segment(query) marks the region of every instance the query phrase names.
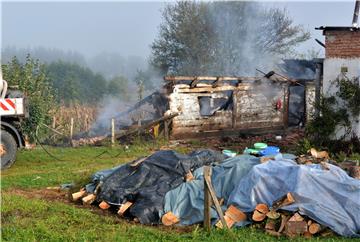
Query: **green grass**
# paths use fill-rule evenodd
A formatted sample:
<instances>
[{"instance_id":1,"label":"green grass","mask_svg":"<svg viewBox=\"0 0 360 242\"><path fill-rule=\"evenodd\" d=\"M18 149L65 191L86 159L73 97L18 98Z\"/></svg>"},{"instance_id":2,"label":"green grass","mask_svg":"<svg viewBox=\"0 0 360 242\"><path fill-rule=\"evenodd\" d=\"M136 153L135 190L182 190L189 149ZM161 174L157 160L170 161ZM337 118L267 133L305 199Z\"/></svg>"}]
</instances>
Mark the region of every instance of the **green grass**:
<instances>
[{"instance_id":1,"label":"green grass","mask_svg":"<svg viewBox=\"0 0 360 242\"><path fill-rule=\"evenodd\" d=\"M157 144L147 143L132 145L127 151L122 147L109 148L105 147L59 148L46 148L53 154L63 161L59 161L49 156L40 148L33 150L23 150L18 153L17 160L13 167L1 173L1 201L1 237L3 241L275 241L279 240L253 228L245 228L228 231L215 230L210 234L203 231L201 227L194 226L187 230L174 228L167 228L163 226L146 226L138 224L119 218L115 215L110 215L94 208L80 207L70 203L37 197L26 196L16 191L25 190L30 194L34 190L66 183L84 183L92 173L101 169L112 167L121 163L130 161L140 156L148 155L161 146L161 142ZM335 237L333 238L322 238L321 241L341 241L346 239ZM186 152L185 148L179 151ZM299 241L305 240L299 237Z\"/></svg>"}]
</instances>

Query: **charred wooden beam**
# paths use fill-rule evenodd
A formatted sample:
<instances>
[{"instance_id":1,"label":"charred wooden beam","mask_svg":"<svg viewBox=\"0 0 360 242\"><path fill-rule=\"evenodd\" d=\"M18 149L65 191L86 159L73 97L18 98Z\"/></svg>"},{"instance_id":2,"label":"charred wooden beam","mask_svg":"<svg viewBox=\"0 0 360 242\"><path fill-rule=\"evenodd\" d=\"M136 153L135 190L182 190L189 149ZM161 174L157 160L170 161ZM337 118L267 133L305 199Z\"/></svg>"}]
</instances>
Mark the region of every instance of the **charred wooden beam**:
<instances>
[{"instance_id":1,"label":"charred wooden beam","mask_svg":"<svg viewBox=\"0 0 360 242\"><path fill-rule=\"evenodd\" d=\"M199 82L200 80L196 78L191 82L190 87L191 88L197 87L196 86Z\"/></svg>"},{"instance_id":2,"label":"charred wooden beam","mask_svg":"<svg viewBox=\"0 0 360 242\"><path fill-rule=\"evenodd\" d=\"M215 81L219 79L221 81L254 81L262 79L258 77L235 77L226 76L222 77L210 76L165 76L164 79L166 81L172 82L183 81L194 81L195 79L201 81L205 81L203 80L210 81Z\"/></svg>"},{"instance_id":3,"label":"charred wooden beam","mask_svg":"<svg viewBox=\"0 0 360 242\"><path fill-rule=\"evenodd\" d=\"M173 113L175 114L167 115L166 115L160 118L149 123L136 128L131 129L126 131L122 133L115 133L116 140L117 139L139 132L141 132L151 127L164 121L167 121L179 115L179 113Z\"/></svg>"}]
</instances>

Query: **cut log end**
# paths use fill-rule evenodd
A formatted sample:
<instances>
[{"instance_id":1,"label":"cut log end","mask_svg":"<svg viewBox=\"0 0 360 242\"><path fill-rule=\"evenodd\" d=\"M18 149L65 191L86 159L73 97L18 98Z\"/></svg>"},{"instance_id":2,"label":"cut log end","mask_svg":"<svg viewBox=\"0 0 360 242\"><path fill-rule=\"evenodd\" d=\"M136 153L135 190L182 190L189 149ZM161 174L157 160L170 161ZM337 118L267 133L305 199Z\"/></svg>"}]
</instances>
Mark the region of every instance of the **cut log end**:
<instances>
[{"instance_id":1,"label":"cut log end","mask_svg":"<svg viewBox=\"0 0 360 242\"><path fill-rule=\"evenodd\" d=\"M224 215L224 217L227 227L230 228L235 224L235 221L227 215ZM215 223L215 227L220 228L218 229L223 229L224 227L221 220L218 220L216 224Z\"/></svg>"},{"instance_id":2,"label":"cut log end","mask_svg":"<svg viewBox=\"0 0 360 242\"><path fill-rule=\"evenodd\" d=\"M304 221L304 218L298 213L294 213L293 216L287 221Z\"/></svg>"},{"instance_id":3,"label":"cut log end","mask_svg":"<svg viewBox=\"0 0 360 242\"><path fill-rule=\"evenodd\" d=\"M108 209L109 207L110 209L110 206L107 202L103 201L99 204L99 207L104 210Z\"/></svg>"},{"instance_id":4,"label":"cut log end","mask_svg":"<svg viewBox=\"0 0 360 242\"><path fill-rule=\"evenodd\" d=\"M161 220L164 225L166 226L170 226L175 224L179 222L180 221L179 218L170 211L168 212L162 216Z\"/></svg>"},{"instance_id":5,"label":"cut log end","mask_svg":"<svg viewBox=\"0 0 360 242\"><path fill-rule=\"evenodd\" d=\"M255 210L259 211L260 213L265 214L269 212L269 207L265 204L257 204L255 208Z\"/></svg>"},{"instance_id":6,"label":"cut log end","mask_svg":"<svg viewBox=\"0 0 360 242\"><path fill-rule=\"evenodd\" d=\"M230 228L236 223L241 221L245 221L247 218L246 214L232 205L230 205L226 211L224 217L227 227ZM222 229L224 227L220 219L216 224L215 226Z\"/></svg>"},{"instance_id":7,"label":"cut log end","mask_svg":"<svg viewBox=\"0 0 360 242\"><path fill-rule=\"evenodd\" d=\"M269 218L275 220L279 218L280 217L280 213L277 212L273 209L272 209L265 215Z\"/></svg>"},{"instance_id":8,"label":"cut log end","mask_svg":"<svg viewBox=\"0 0 360 242\"><path fill-rule=\"evenodd\" d=\"M82 198L82 201L84 205L90 205L95 201L96 197L96 195L94 194L90 194Z\"/></svg>"},{"instance_id":9,"label":"cut log end","mask_svg":"<svg viewBox=\"0 0 360 242\"><path fill-rule=\"evenodd\" d=\"M319 233L322 229L322 226L320 224L313 222L309 227L309 232L314 235L315 234Z\"/></svg>"},{"instance_id":10,"label":"cut log end","mask_svg":"<svg viewBox=\"0 0 360 242\"><path fill-rule=\"evenodd\" d=\"M188 182L189 182L195 179L191 171L188 171L188 173L186 173L185 177L185 181Z\"/></svg>"},{"instance_id":11,"label":"cut log end","mask_svg":"<svg viewBox=\"0 0 360 242\"><path fill-rule=\"evenodd\" d=\"M252 217L252 220L257 222L261 222L262 221L266 218L266 214L261 213L257 210L254 210Z\"/></svg>"},{"instance_id":12,"label":"cut log end","mask_svg":"<svg viewBox=\"0 0 360 242\"><path fill-rule=\"evenodd\" d=\"M118 211L118 214L121 216L125 215L124 214L130 207L133 203L129 201L128 201L125 203L120 205L120 207Z\"/></svg>"},{"instance_id":13,"label":"cut log end","mask_svg":"<svg viewBox=\"0 0 360 242\"><path fill-rule=\"evenodd\" d=\"M73 201L77 201L78 200L86 195L86 191L84 190L79 190L81 191L72 194L72 199Z\"/></svg>"}]
</instances>

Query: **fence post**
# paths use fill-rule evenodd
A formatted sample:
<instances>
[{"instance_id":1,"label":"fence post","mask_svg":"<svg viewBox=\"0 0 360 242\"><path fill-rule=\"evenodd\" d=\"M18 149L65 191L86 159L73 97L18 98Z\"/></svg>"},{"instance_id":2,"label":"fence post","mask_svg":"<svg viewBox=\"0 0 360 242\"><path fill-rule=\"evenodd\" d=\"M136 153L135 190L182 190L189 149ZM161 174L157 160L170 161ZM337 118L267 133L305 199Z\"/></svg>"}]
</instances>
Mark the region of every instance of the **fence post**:
<instances>
[{"instance_id":1,"label":"fence post","mask_svg":"<svg viewBox=\"0 0 360 242\"><path fill-rule=\"evenodd\" d=\"M74 119L72 118L71 117L70 128L70 142L72 145L73 133Z\"/></svg>"},{"instance_id":2,"label":"fence post","mask_svg":"<svg viewBox=\"0 0 360 242\"><path fill-rule=\"evenodd\" d=\"M115 143L115 120L113 117L111 120L111 141L112 147Z\"/></svg>"},{"instance_id":3,"label":"fence post","mask_svg":"<svg viewBox=\"0 0 360 242\"><path fill-rule=\"evenodd\" d=\"M56 116L53 116L52 128L55 129L56 127Z\"/></svg>"}]
</instances>

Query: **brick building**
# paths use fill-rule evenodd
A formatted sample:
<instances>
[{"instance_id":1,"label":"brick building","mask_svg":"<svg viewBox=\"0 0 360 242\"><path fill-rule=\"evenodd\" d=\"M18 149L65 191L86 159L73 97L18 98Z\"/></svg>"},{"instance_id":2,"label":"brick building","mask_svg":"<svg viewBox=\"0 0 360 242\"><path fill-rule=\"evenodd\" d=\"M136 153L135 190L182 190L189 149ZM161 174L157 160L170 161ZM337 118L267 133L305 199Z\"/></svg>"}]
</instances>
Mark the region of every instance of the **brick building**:
<instances>
[{"instance_id":1,"label":"brick building","mask_svg":"<svg viewBox=\"0 0 360 242\"><path fill-rule=\"evenodd\" d=\"M322 30L325 37L325 58L323 62L323 68L322 72L323 76L322 81L322 91L325 96L333 95L337 91L333 84L332 84L335 79L343 77L351 79L360 77L360 28L355 26L349 27L321 27L316 29ZM360 116L356 117L352 117L352 129L359 138L360 136ZM336 134L338 138L343 134L344 130L339 129Z\"/></svg>"}]
</instances>

